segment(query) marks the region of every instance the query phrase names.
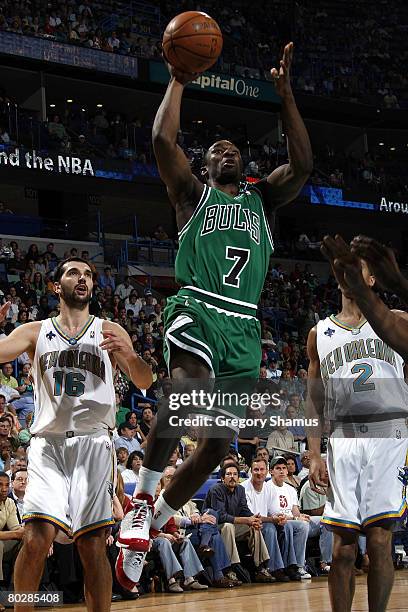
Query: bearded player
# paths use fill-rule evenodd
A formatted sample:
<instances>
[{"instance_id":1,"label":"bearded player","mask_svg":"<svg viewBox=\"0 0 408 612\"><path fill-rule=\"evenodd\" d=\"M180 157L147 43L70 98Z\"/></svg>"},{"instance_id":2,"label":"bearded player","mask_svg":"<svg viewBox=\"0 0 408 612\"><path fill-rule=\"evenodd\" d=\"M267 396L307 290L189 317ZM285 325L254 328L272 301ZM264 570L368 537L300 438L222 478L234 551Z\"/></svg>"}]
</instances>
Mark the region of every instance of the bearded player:
<instances>
[{"instance_id":1,"label":"bearded player","mask_svg":"<svg viewBox=\"0 0 408 612\"><path fill-rule=\"evenodd\" d=\"M176 279L182 286L177 295L169 299L165 312L165 351L170 374L175 384L189 379L202 380L203 385L213 377L237 381L240 377L255 380L259 377L260 351L260 324L256 317L257 307L273 248L272 234L276 209L294 200L304 185L312 169L312 154L308 135L295 103L289 77L294 44L290 43L285 47L279 70L273 69L271 73L282 101L281 111L287 137L289 163L277 168L265 179L254 185L243 185L243 164L239 149L227 140L216 141L206 152L201 181L193 175L186 156L177 144L177 135L180 128L180 108L185 85L195 77L178 71L170 66L170 82L153 125L153 145L161 177L166 185L169 198L176 213L180 244L175 266ZM149 434L144 462L139 474L135 515L124 520L120 541L136 550L146 551L149 544L149 528L156 485L171 453L177 445L180 434L176 430L165 437L158 432L160 418ZM213 437L199 440L198 449L177 470L170 484L156 503L152 528L159 529L195 493L228 450L233 431L225 432L213 428ZM123 572L137 582L138 574L128 567L124 558Z\"/></svg>"},{"instance_id":2,"label":"bearded player","mask_svg":"<svg viewBox=\"0 0 408 612\"><path fill-rule=\"evenodd\" d=\"M110 432L115 426L115 393L113 381L114 368L118 365L139 388L148 388L153 380L150 368L133 350L129 336L119 325L89 315L89 306L93 288L92 271L84 259L72 257L58 264L54 274L55 290L60 299L60 315L38 322L31 322L17 328L7 337L0 340L0 362L10 361L26 351L33 365L32 371L35 393L34 422L30 430L33 435L29 448L28 484L24 500L24 529L23 544L15 564L14 583L16 593L32 592L38 589L48 551L59 529L72 536L77 546L84 570L86 608L93 612L108 612L111 602L111 571L106 554L106 528L113 524L112 503L116 462ZM10 302L0 308L0 322L6 317ZM34 609L19 603L18 610Z\"/></svg>"},{"instance_id":3,"label":"bearded player","mask_svg":"<svg viewBox=\"0 0 408 612\"><path fill-rule=\"evenodd\" d=\"M368 577L368 599L370 612L381 612L386 609L393 583L394 569L391 551L392 531L396 522L404 518L406 507L404 469L408 447L406 418L408 414L408 391L404 379L404 358L387 345L383 337L378 335L362 312L339 264L331 253L337 242L327 236L322 250L331 261L342 293L342 308L340 313L321 321L309 332L308 351L310 361L308 377L309 392L307 406L308 418L325 417L331 425L327 462L331 487L322 521L334 531L333 561L329 578L329 587L333 612L347 612L351 610L354 593L354 567L357 551L358 535L365 534L367 538L367 551L370 561ZM324 474L325 466L320 457L320 428L308 434L311 455L310 478L313 488L321 492L326 486ZM353 274L358 276L362 295L370 295L370 300L381 302L372 290L375 280L365 261L353 255ZM395 312L394 317L407 325L407 313Z\"/></svg>"}]
</instances>

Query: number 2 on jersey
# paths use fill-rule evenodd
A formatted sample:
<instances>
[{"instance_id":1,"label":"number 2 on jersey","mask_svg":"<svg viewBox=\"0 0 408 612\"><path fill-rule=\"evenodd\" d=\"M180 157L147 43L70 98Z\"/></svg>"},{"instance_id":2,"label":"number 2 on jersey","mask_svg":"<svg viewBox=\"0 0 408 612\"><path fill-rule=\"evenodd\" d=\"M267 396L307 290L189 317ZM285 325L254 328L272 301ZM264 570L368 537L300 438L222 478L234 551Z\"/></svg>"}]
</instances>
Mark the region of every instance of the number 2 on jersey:
<instances>
[{"instance_id":1,"label":"number 2 on jersey","mask_svg":"<svg viewBox=\"0 0 408 612\"><path fill-rule=\"evenodd\" d=\"M78 397L84 394L85 387L84 386L85 376L80 373L71 373L73 372L65 373L62 371L56 371L53 373L54 383L54 396L61 396L63 392L72 397ZM65 384L63 383L65 378Z\"/></svg>"},{"instance_id":2,"label":"number 2 on jersey","mask_svg":"<svg viewBox=\"0 0 408 612\"><path fill-rule=\"evenodd\" d=\"M353 390L356 392L366 391L370 391L375 390L375 384L372 382L367 382L370 377L372 376L373 372L372 365L366 363L356 364L350 369L353 374L359 374L353 382Z\"/></svg>"},{"instance_id":3,"label":"number 2 on jersey","mask_svg":"<svg viewBox=\"0 0 408 612\"><path fill-rule=\"evenodd\" d=\"M240 284L240 276L247 264L249 260L250 256L250 250L248 249L234 247L230 246L226 246L226 253L225 257L229 260L233 260L234 262L227 275L223 275L223 284L237 288L239 288Z\"/></svg>"}]
</instances>

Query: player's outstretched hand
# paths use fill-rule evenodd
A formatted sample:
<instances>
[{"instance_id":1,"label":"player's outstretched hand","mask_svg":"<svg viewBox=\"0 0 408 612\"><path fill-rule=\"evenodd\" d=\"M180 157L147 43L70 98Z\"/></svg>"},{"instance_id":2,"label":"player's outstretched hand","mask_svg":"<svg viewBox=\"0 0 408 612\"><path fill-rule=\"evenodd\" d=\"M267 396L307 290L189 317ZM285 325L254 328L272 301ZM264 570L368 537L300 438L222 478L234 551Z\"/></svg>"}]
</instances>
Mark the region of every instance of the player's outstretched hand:
<instances>
[{"instance_id":1,"label":"player's outstretched hand","mask_svg":"<svg viewBox=\"0 0 408 612\"><path fill-rule=\"evenodd\" d=\"M369 267L377 282L383 290L396 292L398 288L405 280L400 270L392 249L387 247L374 239L363 235L359 235L354 238L351 243L351 252L361 258L367 261Z\"/></svg>"},{"instance_id":2,"label":"player's outstretched hand","mask_svg":"<svg viewBox=\"0 0 408 612\"><path fill-rule=\"evenodd\" d=\"M367 288L362 275L360 258L356 254L352 252L349 246L339 234L334 237L329 236L325 236L322 241L321 250L322 254L328 259L332 267L335 276L345 297L352 299L357 291Z\"/></svg>"},{"instance_id":3,"label":"player's outstretched hand","mask_svg":"<svg viewBox=\"0 0 408 612\"><path fill-rule=\"evenodd\" d=\"M325 495L327 491L328 484L327 475L327 469L326 464L320 455L316 456L312 455L310 460L309 475L309 480L311 489L316 492L320 494Z\"/></svg>"},{"instance_id":4,"label":"player's outstretched hand","mask_svg":"<svg viewBox=\"0 0 408 612\"><path fill-rule=\"evenodd\" d=\"M0 323L4 321L7 316L7 314L11 305L11 302L6 302L5 305L4 303L0 309Z\"/></svg>"},{"instance_id":5,"label":"player's outstretched hand","mask_svg":"<svg viewBox=\"0 0 408 612\"><path fill-rule=\"evenodd\" d=\"M284 48L282 59L280 61L280 65L279 69L275 68L271 68L271 75L275 84L275 88L278 95L283 98L288 95L292 95L292 90L290 80L290 72L293 56L293 42L289 42Z\"/></svg>"}]
</instances>

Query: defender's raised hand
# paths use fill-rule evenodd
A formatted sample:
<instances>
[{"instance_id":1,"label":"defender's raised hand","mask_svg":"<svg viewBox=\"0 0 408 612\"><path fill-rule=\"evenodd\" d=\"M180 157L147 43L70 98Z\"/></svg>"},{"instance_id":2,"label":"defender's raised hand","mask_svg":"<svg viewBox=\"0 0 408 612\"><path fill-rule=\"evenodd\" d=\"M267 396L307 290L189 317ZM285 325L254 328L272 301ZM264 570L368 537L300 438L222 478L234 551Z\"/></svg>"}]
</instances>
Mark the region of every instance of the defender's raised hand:
<instances>
[{"instance_id":1,"label":"defender's raised hand","mask_svg":"<svg viewBox=\"0 0 408 612\"><path fill-rule=\"evenodd\" d=\"M399 288L407 282L400 270L392 249L387 247L376 240L367 236L359 235L354 238L351 242L351 252L360 258L366 260L372 273L375 277L377 284L384 290L398 293Z\"/></svg>"},{"instance_id":2,"label":"defender's raised hand","mask_svg":"<svg viewBox=\"0 0 408 612\"><path fill-rule=\"evenodd\" d=\"M354 297L353 293L366 287L362 273L361 262L358 256L352 252L349 246L339 234L334 237L329 236L325 236L322 242L321 251L324 256L328 259L332 267L333 272L340 287L345 296L351 299Z\"/></svg>"},{"instance_id":3,"label":"defender's raised hand","mask_svg":"<svg viewBox=\"0 0 408 612\"><path fill-rule=\"evenodd\" d=\"M284 97L288 95L292 95L292 90L290 80L290 69L293 57L293 42L289 42L284 48L282 59L280 61L279 71L276 67L271 69L271 75L275 84L276 91L280 97Z\"/></svg>"}]
</instances>

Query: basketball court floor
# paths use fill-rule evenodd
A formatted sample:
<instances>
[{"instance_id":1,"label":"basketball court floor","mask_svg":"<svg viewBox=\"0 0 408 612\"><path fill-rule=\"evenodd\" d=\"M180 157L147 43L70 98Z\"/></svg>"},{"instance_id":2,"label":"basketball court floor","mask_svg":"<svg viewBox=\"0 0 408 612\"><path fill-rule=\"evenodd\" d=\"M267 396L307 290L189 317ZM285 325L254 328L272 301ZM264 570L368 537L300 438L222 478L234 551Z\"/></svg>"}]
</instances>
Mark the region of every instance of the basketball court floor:
<instances>
[{"instance_id":1,"label":"basketball court floor","mask_svg":"<svg viewBox=\"0 0 408 612\"><path fill-rule=\"evenodd\" d=\"M232 612L259 612L263 611L278 612L330 612L330 606L327 583L327 578L318 578L298 583L263 585L244 585L238 588L230 590L221 590L211 589L206 592L200 592L181 594L158 593L146 595L135 601L125 601L112 604L112 611L117 612L127 611L148 612ZM393 590L387 611L403 612L408 611L408 570L402 570L396 572ZM353 612L368 612L368 607L366 591L366 575L356 577L356 589L353 607ZM74 606L63 606L64 612L75 612L86 608L79 604ZM51 608L58 612L60 608Z\"/></svg>"}]
</instances>

